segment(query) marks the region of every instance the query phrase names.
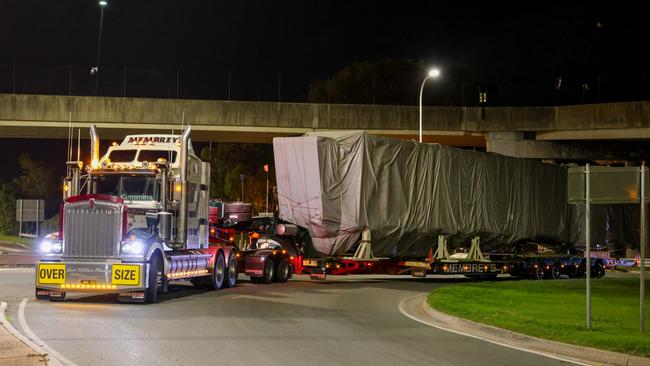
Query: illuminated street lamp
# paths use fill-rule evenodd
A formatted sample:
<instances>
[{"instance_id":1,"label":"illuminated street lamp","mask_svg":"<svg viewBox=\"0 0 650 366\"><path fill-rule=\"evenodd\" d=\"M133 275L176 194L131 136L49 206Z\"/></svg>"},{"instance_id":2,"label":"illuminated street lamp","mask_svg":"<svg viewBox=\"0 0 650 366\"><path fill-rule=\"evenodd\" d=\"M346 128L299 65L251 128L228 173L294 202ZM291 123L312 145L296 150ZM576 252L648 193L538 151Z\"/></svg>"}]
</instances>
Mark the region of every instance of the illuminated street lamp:
<instances>
[{"instance_id":1,"label":"illuminated street lamp","mask_svg":"<svg viewBox=\"0 0 650 366\"><path fill-rule=\"evenodd\" d=\"M428 74L424 79L421 85L419 101L419 141L421 144L423 139L422 132L422 101L423 89L426 82L429 78L438 78L440 74L440 70L437 68L433 68L429 70Z\"/></svg>"}]
</instances>

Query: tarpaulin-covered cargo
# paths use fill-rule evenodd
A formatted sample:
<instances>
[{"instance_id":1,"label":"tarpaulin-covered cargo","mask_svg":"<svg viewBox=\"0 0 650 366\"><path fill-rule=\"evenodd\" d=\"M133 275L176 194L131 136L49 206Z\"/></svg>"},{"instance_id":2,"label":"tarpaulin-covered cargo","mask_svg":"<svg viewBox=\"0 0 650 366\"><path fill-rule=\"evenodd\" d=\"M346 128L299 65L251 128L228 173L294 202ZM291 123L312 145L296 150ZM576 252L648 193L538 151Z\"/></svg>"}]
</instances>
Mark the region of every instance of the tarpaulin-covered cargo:
<instances>
[{"instance_id":1,"label":"tarpaulin-covered cargo","mask_svg":"<svg viewBox=\"0 0 650 366\"><path fill-rule=\"evenodd\" d=\"M308 229L316 251L326 255L339 255L351 250L359 240L361 231L366 227L371 230L372 246L375 255L391 257L422 257L436 244L438 234L447 234L455 242L465 241L476 235L480 235L483 248L505 245L524 240L566 241L569 236L568 208L566 196L566 168L531 160L512 158L432 144L424 144L369 135L365 132L330 132L326 133L312 133L299 137L277 138L273 140L280 218Z\"/></svg>"}]
</instances>

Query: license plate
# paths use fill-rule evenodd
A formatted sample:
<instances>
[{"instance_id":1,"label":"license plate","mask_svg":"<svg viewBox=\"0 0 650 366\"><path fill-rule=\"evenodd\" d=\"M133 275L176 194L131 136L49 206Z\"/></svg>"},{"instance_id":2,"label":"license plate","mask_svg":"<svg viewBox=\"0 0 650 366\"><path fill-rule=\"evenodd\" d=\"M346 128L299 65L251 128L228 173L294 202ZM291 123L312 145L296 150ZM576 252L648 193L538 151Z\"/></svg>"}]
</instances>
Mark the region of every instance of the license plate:
<instances>
[{"instance_id":1,"label":"license plate","mask_svg":"<svg viewBox=\"0 0 650 366\"><path fill-rule=\"evenodd\" d=\"M318 261L314 260L303 260L303 266L308 267L317 267L318 265Z\"/></svg>"},{"instance_id":2,"label":"license plate","mask_svg":"<svg viewBox=\"0 0 650 366\"><path fill-rule=\"evenodd\" d=\"M37 278L37 282L40 284L65 284L66 272L66 265L59 263L39 263L38 267Z\"/></svg>"},{"instance_id":3,"label":"license plate","mask_svg":"<svg viewBox=\"0 0 650 366\"><path fill-rule=\"evenodd\" d=\"M310 279L315 280L326 280L327 276L325 272L313 272L311 273L310 274Z\"/></svg>"},{"instance_id":4,"label":"license plate","mask_svg":"<svg viewBox=\"0 0 650 366\"><path fill-rule=\"evenodd\" d=\"M136 285L136 286L140 284L140 266L136 265L113 264L112 267L111 283L114 285Z\"/></svg>"}]
</instances>

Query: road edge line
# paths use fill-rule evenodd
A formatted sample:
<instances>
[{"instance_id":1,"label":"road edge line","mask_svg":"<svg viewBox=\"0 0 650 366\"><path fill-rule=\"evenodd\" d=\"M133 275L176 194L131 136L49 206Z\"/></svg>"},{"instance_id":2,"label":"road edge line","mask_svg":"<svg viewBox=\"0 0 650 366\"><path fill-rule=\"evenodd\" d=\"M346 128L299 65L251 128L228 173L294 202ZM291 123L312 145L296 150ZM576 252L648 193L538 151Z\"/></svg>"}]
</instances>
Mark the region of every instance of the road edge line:
<instances>
[{"instance_id":1,"label":"road edge line","mask_svg":"<svg viewBox=\"0 0 650 366\"><path fill-rule=\"evenodd\" d=\"M21 342L38 354L41 357L45 358L47 363L48 358L49 360L48 354L45 350L30 340L17 330L9 321L6 317L6 311L8 304L5 302L0 302L0 325L5 329L19 341Z\"/></svg>"},{"instance_id":2,"label":"road edge line","mask_svg":"<svg viewBox=\"0 0 650 366\"><path fill-rule=\"evenodd\" d=\"M487 338L472 334L452 329L435 324L432 322L427 322L407 312L404 308L404 303L417 297L423 297L426 299L427 294L421 294L408 297L400 301L398 308L401 313L405 316L422 324L436 328L445 331L472 338L504 347L537 355L561 361L583 366L590 366L594 364L590 363L587 363L553 354L534 350L512 345ZM421 302L417 303L421 305Z\"/></svg>"},{"instance_id":3,"label":"road edge line","mask_svg":"<svg viewBox=\"0 0 650 366\"><path fill-rule=\"evenodd\" d=\"M77 366L77 365L65 357L48 345L37 336L31 329L27 323L25 315L25 309L28 298L23 298L20 304L18 314L18 320L21 327L26 334L26 338L27 337L35 343L40 345L40 347L46 351L50 357L51 360L55 362L54 365Z\"/></svg>"}]
</instances>

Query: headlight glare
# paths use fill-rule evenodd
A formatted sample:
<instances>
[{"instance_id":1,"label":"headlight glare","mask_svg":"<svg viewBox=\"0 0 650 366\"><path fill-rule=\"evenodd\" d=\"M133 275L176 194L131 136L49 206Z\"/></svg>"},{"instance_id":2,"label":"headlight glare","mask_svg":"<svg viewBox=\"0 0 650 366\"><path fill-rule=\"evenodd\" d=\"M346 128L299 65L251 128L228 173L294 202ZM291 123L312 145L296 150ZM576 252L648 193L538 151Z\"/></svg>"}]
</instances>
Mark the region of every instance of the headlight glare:
<instances>
[{"instance_id":1,"label":"headlight glare","mask_svg":"<svg viewBox=\"0 0 650 366\"><path fill-rule=\"evenodd\" d=\"M48 254L52 252L52 244L49 240L45 240L41 242L40 247L40 251L44 253Z\"/></svg>"},{"instance_id":2,"label":"headlight glare","mask_svg":"<svg viewBox=\"0 0 650 366\"><path fill-rule=\"evenodd\" d=\"M41 242L39 248L40 252L44 254L60 254L62 251L62 242L58 241L54 241L48 240L46 239Z\"/></svg>"},{"instance_id":3,"label":"headlight glare","mask_svg":"<svg viewBox=\"0 0 650 366\"><path fill-rule=\"evenodd\" d=\"M121 249L122 247L122 253L124 254L135 255L140 255L143 253L144 247L143 243L138 240L134 240L136 241L128 241L123 243Z\"/></svg>"}]
</instances>

